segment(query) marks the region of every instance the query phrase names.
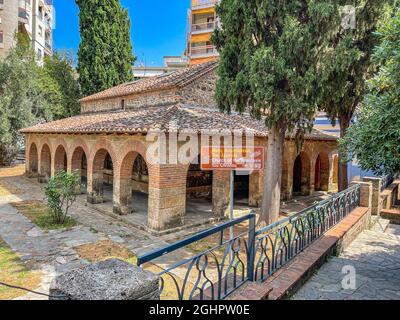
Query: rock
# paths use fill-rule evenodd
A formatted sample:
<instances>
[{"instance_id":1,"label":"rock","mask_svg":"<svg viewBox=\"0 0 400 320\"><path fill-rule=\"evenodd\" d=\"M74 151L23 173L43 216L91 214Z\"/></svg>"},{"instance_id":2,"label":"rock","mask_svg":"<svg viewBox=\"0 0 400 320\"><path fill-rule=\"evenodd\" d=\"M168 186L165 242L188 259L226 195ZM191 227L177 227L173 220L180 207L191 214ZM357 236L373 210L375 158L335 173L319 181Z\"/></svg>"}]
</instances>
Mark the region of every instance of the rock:
<instances>
[{"instance_id":1,"label":"rock","mask_svg":"<svg viewBox=\"0 0 400 320\"><path fill-rule=\"evenodd\" d=\"M138 267L117 259L110 259L83 267L66 273L56 277L51 284L50 289L51 300L159 300L160 293L159 290L159 277Z\"/></svg>"}]
</instances>

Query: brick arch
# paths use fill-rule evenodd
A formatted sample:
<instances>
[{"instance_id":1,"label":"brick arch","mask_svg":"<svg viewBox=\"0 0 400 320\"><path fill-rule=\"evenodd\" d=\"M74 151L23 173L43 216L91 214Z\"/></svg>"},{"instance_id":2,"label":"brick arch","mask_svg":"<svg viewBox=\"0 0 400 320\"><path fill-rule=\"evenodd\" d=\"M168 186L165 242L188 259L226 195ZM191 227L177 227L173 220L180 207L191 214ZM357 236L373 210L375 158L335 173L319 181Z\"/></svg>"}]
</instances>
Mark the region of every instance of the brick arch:
<instances>
[{"instance_id":1,"label":"brick arch","mask_svg":"<svg viewBox=\"0 0 400 320\"><path fill-rule=\"evenodd\" d=\"M76 146L75 149L71 150L71 155L70 153L71 161L71 172L76 173L80 179L81 181L82 179L82 173L84 161L85 158L86 160L86 172L87 170L87 154L84 149L84 148L80 146ZM84 176L86 177L87 175L87 171Z\"/></svg>"},{"instance_id":2,"label":"brick arch","mask_svg":"<svg viewBox=\"0 0 400 320\"><path fill-rule=\"evenodd\" d=\"M132 172L135 161L139 156L143 158L144 161L150 176L150 171L143 148L138 148L139 150L128 150L131 149L135 149L135 145L128 149L124 148L124 156L117 164L114 169L114 190L113 195L114 203L113 212L122 215L131 214L133 211L132 194L133 190L132 183L133 176ZM137 146L142 144L138 144Z\"/></svg>"},{"instance_id":3,"label":"brick arch","mask_svg":"<svg viewBox=\"0 0 400 320\"><path fill-rule=\"evenodd\" d=\"M309 155L306 152L302 151L296 158L293 164L293 193L300 193L303 195L310 195L311 171L311 163Z\"/></svg>"},{"instance_id":4,"label":"brick arch","mask_svg":"<svg viewBox=\"0 0 400 320\"><path fill-rule=\"evenodd\" d=\"M115 164L115 156L113 152L109 149L105 147L102 147L97 149L95 153L92 153L90 158L87 159L88 163L88 202L93 203L102 203L104 199L103 198L103 184L104 176L103 178L104 170L104 164L107 153L109 154L111 158L114 166Z\"/></svg>"},{"instance_id":5,"label":"brick arch","mask_svg":"<svg viewBox=\"0 0 400 320\"><path fill-rule=\"evenodd\" d=\"M39 169L38 164L39 166L39 155L37 146L36 142L32 142L29 146L28 153L27 151L28 157L27 156L28 162L28 173L33 175L38 173Z\"/></svg>"},{"instance_id":6,"label":"brick arch","mask_svg":"<svg viewBox=\"0 0 400 320\"><path fill-rule=\"evenodd\" d=\"M46 182L51 176L51 149L48 143L43 143L40 150L39 172L41 182Z\"/></svg>"},{"instance_id":7,"label":"brick arch","mask_svg":"<svg viewBox=\"0 0 400 320\"><path fill-rule=\"evenodd\" d=\"M314 163L314 187L316 191L328 191L329 187L330 162L328 153L324 151L320 151L322 152L318 153Z\"/></svg>"},{"instance_id":8,"label":"brick arch","mask_svg":"<svg viewBox=\"0 0 400 320\"><path fill-rule=\"evenodd\" d=\"M83 139L79 138L74 138L68 149L68 153L71 157L71 160L73 155L73 154L77 148L81 148L84 152L87 158L89 158L90 153L90 149L89 149L87 144Z\"/></svg>"},{"instance_id":9,"label":"brick arch","mask_svg":"<svg viewBox=\"0 0 400 320\"><path fill-rule=\"evenodd\" d=\"M99 139L101 140L97 140L95 144L91 147L88 153L88 162L90 165L93 164L95 157L98 153L98 152L102 150L106 150L110 155L112 159L114 165L118 163L119 157L118 158L118 153L115 152L115 148L113 143L105 139ZM119 152L124 149L122 149L118 147Z\"/></svg>"},{"instance_id":10,"label":"brick arch","mask_svg":"<svg viewBox=\"0 0 400 320\"><path fill-rule=\"evenodd\" d=\"M55 149L53 157L54 157L54 172L55 174L58 172L63 171L67 171L67 153L66 148L63 144L59 144Z\"/></svg>"}]
</instances>

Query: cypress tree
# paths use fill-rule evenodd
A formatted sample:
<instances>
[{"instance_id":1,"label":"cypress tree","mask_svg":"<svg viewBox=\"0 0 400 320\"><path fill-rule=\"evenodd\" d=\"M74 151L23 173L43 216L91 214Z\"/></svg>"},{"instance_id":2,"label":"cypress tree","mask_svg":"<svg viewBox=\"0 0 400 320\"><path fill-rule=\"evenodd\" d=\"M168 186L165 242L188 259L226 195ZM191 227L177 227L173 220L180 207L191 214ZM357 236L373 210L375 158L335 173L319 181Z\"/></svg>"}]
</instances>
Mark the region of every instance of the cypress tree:
<instances>
[{"instance_id":1,"label":"cypress tree","mask_svg":"<svg viewBox=\"0 0 400 320\"><path fill-rule=\"evenodd\" d=\"M130 36L130 29L131 25L127 10L122 8L119 0L75 0L80 10L79 14L81 42L79 47L78 58L78 66L79 80L83 95L89 95L132 80L133 77L131 68L135 60L132 50L132 46Z\"/></svg>"},{"instance_id":2,"label":"cypress tree","mask_svg":"<svg viewBox=\"0 0 400 320\"><path fill-rule=\"evenodd\" d=\"M376 31L380 21L390 10L390 0L373 1L367 0L352 0L350 1L340 1L344 4L351 5L355 10L354 20L355 24L351 27L344 27L339 25L334 35L331 39L329 52L325 55L324 63L324 67L321 74L321 86L322 92L319 105L321 110L325 111L332 122L338 121L340 126L340 137L344 138L350 125L355 112L367 91L367 80L371 78L378 67L372 60L372 56L375 46L379 44L379 39L376 35ZM348 165L346 161L347 155L339 151L339 191L345 190L348 186Z\"/></svg>"},{"instance_id":3,"label":"cypress tree","mask_svg":"<svg viewBox=\"0 0 400 320\"><path fill-rule=\"evenodd\" d=\"M248 112L257 118L264 118L268 131L268 148L263 199L260 222L269 224L279 218L283 150L286 131L296 131L299 142L306 131L311 130L317 107L317 91L319 80L318 69L321 64L321 57L332 29L340 22L338 1L326 0L293 0L289 1L275 0L262 1L258 0L225 0L216 8L221 21L222 28L215 31L212 39L220 52L219 77L216 90L216 98L221 110L229 112L234 109L240 112Z\"/></svg>"}]
</instances>

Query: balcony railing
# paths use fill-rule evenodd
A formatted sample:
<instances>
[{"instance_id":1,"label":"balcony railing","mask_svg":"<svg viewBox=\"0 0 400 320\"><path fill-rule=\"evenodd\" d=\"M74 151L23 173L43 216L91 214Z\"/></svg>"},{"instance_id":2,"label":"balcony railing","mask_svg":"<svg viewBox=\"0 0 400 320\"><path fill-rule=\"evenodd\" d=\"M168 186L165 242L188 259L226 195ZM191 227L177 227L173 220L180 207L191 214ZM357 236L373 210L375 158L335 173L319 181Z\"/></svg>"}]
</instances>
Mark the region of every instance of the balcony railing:
<instances>
[{"instance_id":1,"label":"balcony railing","mask_svg":"<svg viewBox=\"0 0 400 320\"><path fill-rule=\"evenodd\" d=\"M218 55L218 52L215 46L211 45L207 45L209 46L201 46L191 47L191 54L192 58L195 57L205 56L209 56Z\"/></svg>"},{"instance_id":2,"label":"balcony railing","mask_svg":"<svg viewBox=\"0 0 400 320\"><path fill-rule=\"evenodd\" d=\"M210 22L196 24L192 24L192 32L195 33L199 33L203 32L210 31L214 30L216 26L216 22L214 21Z\"/></svg>"},{"instance_id":3,"label":"balcony railing","mask_svg":"<svg viewBox=\"0 0 400 320\"><path fill-rule=\"evenodd\" d=\"M204 8L211 7L215 6L219 1L220 0L192 0L192 9L200 9Z\"/></svg>"},{"instance_id":4,"label":"balcony railing","mask_svg":"<svg viewBox=\"0 0 400 320\"><path fill-rule=\"evenodd\" d=\"M21 6L18 11L18 17L20 22L24 23L28 23L29 21L29 14L25 8L21 8Z\"/></svg>"}]
</instances>

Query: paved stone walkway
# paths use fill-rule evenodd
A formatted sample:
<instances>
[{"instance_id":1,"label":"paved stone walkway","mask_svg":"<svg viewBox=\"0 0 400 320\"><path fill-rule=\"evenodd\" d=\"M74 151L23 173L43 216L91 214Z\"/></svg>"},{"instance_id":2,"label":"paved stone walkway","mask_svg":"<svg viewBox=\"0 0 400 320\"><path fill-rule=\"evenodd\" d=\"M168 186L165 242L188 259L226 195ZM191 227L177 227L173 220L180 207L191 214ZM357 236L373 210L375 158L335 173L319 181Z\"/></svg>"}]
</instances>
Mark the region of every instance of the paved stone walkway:
<instances>
[{"instance_id":1,"label":"paved stone walkway","mask_svg":"<svg viewBox=\"0 0 400 320\"><path fill-rule=\"evenodd\" d=\"M373 229L362 232L352 244L338 257L331 258L291 299L295 300L396 300L400 300L400 226L396 225L389 225L381 220ZM342 281L347 274L341 272L345 266L349 266L354 267L355 273L355 287L350 289L344 289L342 286ZM348 284L351 282L344 282Z\"/></svg>"}]
</instances>

